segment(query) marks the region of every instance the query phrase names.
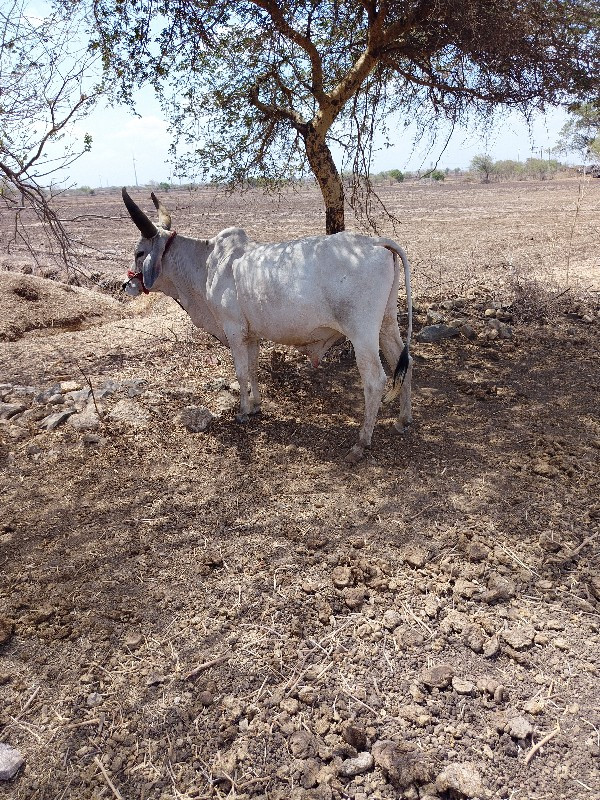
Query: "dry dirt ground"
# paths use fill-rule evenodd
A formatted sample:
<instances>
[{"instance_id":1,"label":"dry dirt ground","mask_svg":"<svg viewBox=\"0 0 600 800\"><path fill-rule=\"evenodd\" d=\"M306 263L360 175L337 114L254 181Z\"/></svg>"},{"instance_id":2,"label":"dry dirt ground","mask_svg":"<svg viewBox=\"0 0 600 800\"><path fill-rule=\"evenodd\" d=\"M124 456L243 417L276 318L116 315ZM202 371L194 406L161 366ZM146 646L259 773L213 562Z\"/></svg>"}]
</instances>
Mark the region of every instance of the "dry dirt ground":
<instances>
[{"instance_id":1,"label":"dry dirt ground","mask_svg":"<svg viewBox=\"0 0 600 800\"><path fill-rule=\"evenodd\" d=\"M395 434L389 410L381 411L370 456L353 468L342 462L361 417L362 397L352 351L340 346L317 371L292 350L265 345L261 359L264 414L242 428L234 422L236 390L228 351L191 326L179 308L167 298L128 300L51 280L17 247L0 258L0 638L0 743L18 749L25 762L13 779L0 782L0 797L15 800L262 798L269 800L510 798L516 800L600 799L600 424L599 291L600 180L542 183L383 186L381 196L400 219L395 231L381 224L408 248L414 271L416 330L440 319L460 327L461 335L438 343L414 342L414 425L404 437ZM262 241L321 231L323 210L313 188L274 199L255 194L226 197L214 190L172 192L166 197L179 231L207 236L236 223ZM85 269L105 287L126 271L137 237L116 193L64 198L63 214L82 243ZM216 415L205 432L192 433L176 419L186 406L206 406ZM131 192L149 210L147 192ZM403 293L399 302L401 328L406 323Z\"/></svg>"}]
</instances>

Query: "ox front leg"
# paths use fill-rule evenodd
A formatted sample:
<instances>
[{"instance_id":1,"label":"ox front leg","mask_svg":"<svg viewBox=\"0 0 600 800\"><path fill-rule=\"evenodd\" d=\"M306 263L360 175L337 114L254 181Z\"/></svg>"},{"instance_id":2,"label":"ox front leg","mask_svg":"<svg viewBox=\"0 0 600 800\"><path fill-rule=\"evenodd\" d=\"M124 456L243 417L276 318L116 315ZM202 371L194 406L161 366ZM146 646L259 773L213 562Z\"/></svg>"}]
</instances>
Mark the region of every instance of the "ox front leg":
<instances>
[{"instance_id":1,"label":"ox front leg","mask_svg":"<svg viewBox=\"0 0 600 800\"><path fill-rule=\"evenodd\" d=\"M251 409L250 413L254 415L261 413L261 396L258 381L259 340L252 340L248 342L249 383L250 381L250 399Z\"/></svg>"},{"instance_id":2,"label":"ox front leg","mask_svg":"<svg viewBox=\"0 0 600 800\"><path fill-rule=\"evenodd\" d=\"M359 434L359 440L350 450L345 457L345 461L352 464L356 463L364 457L365 450L370 448L373 431L386 382L386 376L380 360L377 347L365 349L359 347L353 342L357 364L361 377L364 389L365 407L364 421Z\"/></svg>"},{"instance_id":3,"label":"ox front leg","mask_svg":"<svg viewBox=\"0 0 600 800\"><path fill-rule=\"evenodd\" d=\"M249 377L249 358L248 345L241 331L237 328L229 330L225 329L230 349L232 354L236 376L240 387L240 409L236 417L237 423L244 423L248 421L248 417L252 412L252 406L248 389Z\"/></svg>"}]
</instances>

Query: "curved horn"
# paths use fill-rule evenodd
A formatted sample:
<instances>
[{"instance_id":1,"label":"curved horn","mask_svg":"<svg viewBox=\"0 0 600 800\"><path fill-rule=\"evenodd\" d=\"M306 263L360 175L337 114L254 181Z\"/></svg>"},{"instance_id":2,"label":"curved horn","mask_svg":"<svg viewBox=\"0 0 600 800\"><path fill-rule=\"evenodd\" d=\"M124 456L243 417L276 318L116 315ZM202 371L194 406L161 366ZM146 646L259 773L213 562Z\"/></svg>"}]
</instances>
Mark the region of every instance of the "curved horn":
<instances>
[{"instance_id":1,"label":"curved horn","mask_svg":"<svg viewBox=\"0 0 600 800\"><path fill-rule=\"evenodd\" d=\"M122 187L122 197L128 211L132 220L137 227L144 238L151 239L158 233L157 228L131 198L128 194L126 188Z\"/></svg>"},{"instance_id":2,"label":"curved horn","mask_svg":"<svg viewBox=\"0 0 600 800\"><path fill-rule=\"evenodd\" d=\"M159 213L159 223L162 228L166 230L170 230L171 226L171 216L163 204L159 201L154 192L151 192L151 198L155 207Z\"/></svg>"}]
</instances>

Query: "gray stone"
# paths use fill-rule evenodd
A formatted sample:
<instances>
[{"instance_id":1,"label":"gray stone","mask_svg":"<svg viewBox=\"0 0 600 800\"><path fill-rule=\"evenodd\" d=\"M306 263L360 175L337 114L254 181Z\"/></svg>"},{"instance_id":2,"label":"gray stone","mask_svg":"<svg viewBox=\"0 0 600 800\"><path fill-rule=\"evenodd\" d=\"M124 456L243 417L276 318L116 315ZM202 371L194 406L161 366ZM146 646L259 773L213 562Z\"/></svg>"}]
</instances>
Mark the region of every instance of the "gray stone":
<instances>
[{"instance_id":1,"label":"gray stone","mask_svg":"<svg viewBox=\"0 0 600 800\"><path fill-rule=\"evenodd\" d=\"M422 682L427 686L433 688L445 688L450 685L450 683L454 675L454 668L449 664L440 664L424 670L421 675Z\"/></svg>"},{"instance_id":2,"label":"gray stone","mask_svg":"<svg viewBox=\"0 0 600 800\"><path fill-rule=\"evenodd\" d=\"M358 754L356 757L347 759L340 764L339 772L342 776L350 778L363 774L371 770L374 765L374 757L370 752L366 751Z\"/></svg>"},{"instance_id":3,"label":"gray stone","mask_svg":"<svg viewBox=\"0 0 600 800\"><path fill-rule=\"evenodd\" d=\"M484 789L481 778L474 764L468 762L460 763L448 764L437 777L436 782L436 789L440 792L448 792L452 797L456 796L470 798L482 798L490 796L488 791Z\"/></svg>"},{"instance_id":4,"label":"gray stone","mask_svg":"<svg viewBox=\"0 0 600 800\"><path fill-rule=\"evenodd\" d=\"M477 334L470 324L462 324L459 328L459 332L466 338L469 340L473 340L477 338Z\"/></svg>"},{"instance_id":5,"label":"gray stone","mask_svg":"<svg viewBox=\"0 0 600 800\"><path fill-rule=\"evenodd\" d=\"M519 627L507 629L502 631L502 637L510 646L516 650L524 649L532 646L536 632L532 625L524 625Z\"/></svg>"},{"instance_id":6,"label":"gray stone","mask_svg":"<svg viewBox=\"0 0 600 800\"><path fill-rule=\"evenodd\" d=\"M383 623L385 628L392 631L399 626L402 622L402 615L395 610L387 610L383 616Z\"/></svg>"},{"instance_id":7,"label":"gray stone","mask_svg":"<svg viewBox=\"0 0 600 800\"><path fill-rule=\"evenodd\" d=\"M140 428L147 427L149 420L149 416L147 411L137 403L130 400L123 399L117 402L109 416L111 420L123 423L134 428Z\"/></svg>"},{"instance_id":8,"label":"gray stone","mask_svg":"<svg viewBox=\"0 0 600 800\"><path fill-rule=\"evenodd\" d=\"M81 408L86 404L91 393L89 388L85 388L80 390L68 392L65 396L69 399L73 400L74 403Z\"/></svg>"},{"instance_id":9,"label":"gray stone","mask_svg":"<svg viewBox=\"0 0 600 800\"><path fill-rule=\"evenodd\" d=\"M72 380L69 381L64 381L60 383L60 389L63 393L67 393L76 391L82 388L79 382Z\"/></svg>"},{"instance_id":10,"label":"gray stone","mask_svg":"<svg viewBox=\"0 0 600 800\"><path fill-rule=\"evenodd\" d=\"M426 316L426 321L428 325L433 325L443 323L444 319L443 315L439 312L432 309L428 309Z\"/></svg>"},{"instance_id":11,"label":"gray stone","mask_svg":"<svg viewBox=\"0 0 600 800\"><path fill-rule=\"evenodd\" d=\"M94 405L89 403L82 412L74 415L69 420L69 425L80 431L93 431L99 428L101 421Z\"/></svg>"},{"instance_id":12,"label":"gray stone","mask_svg":"<svg viewBox=\"0 0 600 800\"><path fill-rule=\"evenodd\" d=\"M430 343L434 343L446 339L455 337L460 334L459 330L450 326L443 324L435 324L424 327L417 335L416 339L421 342Z\"/></svg>"},{"instance_id":13,"label":"gray stone","mask_svg":"<svg viewBox=\"0 0 600 800\"><path fill-rule=\"evenodd\" d=\"M488 327L497 332L498 337L504 339L508 339L512 337L513 333L511 327L497 319L493 318L488 321Z\"/></svg>"},{"instance_id":14,"label":"gray stone","mask_svg":"<svg viewBox=\"0 0 600 800\"><path fill-rule=\"evenodd\" d=\"M18 750L4 743L0 743L0 780L7 781L13 778L24 763L24 759Z\"/></svg>"},{"instance_id":15,"label":"gray stone","mask_svg":"<svg viewBox=\"0 0 600 800\"><path fill-rule=\"evenodd\" d=\"M517 716L508 720L505 730L512 738L520 740L525 739L533 732L533 726L527 719L521 716Z\"/></svg>"},{"instance_id":16,"label":"gray stone","mask_svg":"<svg viewBox=\"0 0 600 800\"><path fill-rule=\"evenodd\" d=\"M205 431L209 426L214 417L210 410L202 406L186 406L175 418L175 422L184 426L188 431L196 433Z\"/></svg>"},{"instance_id":17,"label":"gray stone","mask_svg":"<svg viewBox=\"0 0 600 800\"><path fill-rule=\"evenodd\" d=\"M117 381L107 380L103 385L97 392L97 397L100 399L111 395L120 390L120 385Z\"/></svg>"},{"instance_id":18,"label":"gray stone","mask_svg":"<svg viewBox=\"0 0 600 800\"><path fill-rule=\"evenodd\" d=\"M65 409L47 416L41 420L40 427L44 430L52 431L66 421L71 415L75 413L75 409Z\"/></svg>"},{"instance_id":19,"label":"gray stone","mask_svg":"<svg viewBox=\"0 0 600 800\"><path fill-rule=\"evenodd\" d=\"M375 763L383 772L392 785L401 790L405 790L415 784L423 784L429 782L435 774L435 760L432 755L409 743L386 740L378 740L373 746L372 751Z\"/></svg>"},{"instance_id":20,"label":"gray stone","mask_svg":"<svg viewBox=\"0 0 600 800\"><path fill-rule=\"evenodd\" d=\"M103 696L97 692L91 692L87 697L86 702L89 707L94 707L98 706L102 704L104 700Z\"/></svg>"},{"instance_id":21,"label":"gray stone","mask_svg":"<svg viewBox=\"0 0 600 800\"><path fill-rule=\"evenodd\" d=\"M22 412L27 408L24 405L15 403L8 403L0 402L0 419L7 420L13 417L17 414Z\"/></svg>"},{"instance_id":22,"label":"gray stone","mask_svg":"<svg viewBox=\"0 0 600 800\"><path fill-rule=\"evenodd\" d=\"M463 695L472 695L475 691L475 685L471 680L463 679L455 676L452 680L452 687L458 694Z\"/></svg>"}]
</instances>

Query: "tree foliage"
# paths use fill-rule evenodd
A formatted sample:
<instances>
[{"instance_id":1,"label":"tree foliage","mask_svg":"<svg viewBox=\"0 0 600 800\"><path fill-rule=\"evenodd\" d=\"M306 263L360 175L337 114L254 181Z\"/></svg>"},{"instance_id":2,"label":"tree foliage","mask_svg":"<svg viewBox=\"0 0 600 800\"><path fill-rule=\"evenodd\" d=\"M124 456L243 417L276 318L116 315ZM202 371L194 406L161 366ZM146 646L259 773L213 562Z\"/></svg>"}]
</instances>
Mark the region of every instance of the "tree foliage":
<instances>
[{"instance_id":1,"label":"tree foliage","mask_svg":"<svg viewBox=\"0 0 600 800\"><path fill-rule=\"evenodd\" d=\"M52 199L59 187L54 180L58 172L67 168L84 152L91 148L91 138L85 135L78 143L65 136L68 126L86 114L95 100L95 93L86 94L84 87L89 68L94 59L87 49L87 36L81 37L83 20L77 12L56 10L43 17L36 16L26 0L14 0L0 10L0 203L13 214L12 229L3 228L2 235L9 243L16 240L25 245L35 258L40 242L33 242L23 220L23 212L32 212L43 224L42 229L51 248L57 247L63 260L67 259L70 244L68 235L53 208Z\"/></svg>"},{"instance_id":2,"label":"tree foliage","mask_svg":"<svg viewBox=\"0 0 600 800\"><path fill-rule=\"evenodd\" d=\"M559 149L565 152L575 152L579 154L585 159L592 158L596 159L600 158L600 98L595 102L586 102L574 105L570 108L571 118L562 128L560 136Z\"/></svg>"},{"instance_id":3,"label":"tree foliage","mask_svg":"<svg viewBox=\"0 0 600 800\"><path fill-rule=\"evenodd\" d=\"M186 153L180 168L183 173L197 168L234 186L254 177L272 184L313 171L326 203L326 228L329 233L344 227L344 189L332 152L342 152L343 167L351 166L354 176L368 176L376 130L388 135L387 120L398 111L427 131L435 121L463 122L473 114L488 115L499 106L520 108L525 111L583 97L592 90L599 67L597 0L376 0L193 0L79 0L93 3L98 33L97 42L120 99L131 101L135 87L150 80L161 94L178 141ZM353 190L349 199L357 206L361 199Z\"/></svg>"}]
</instances>

